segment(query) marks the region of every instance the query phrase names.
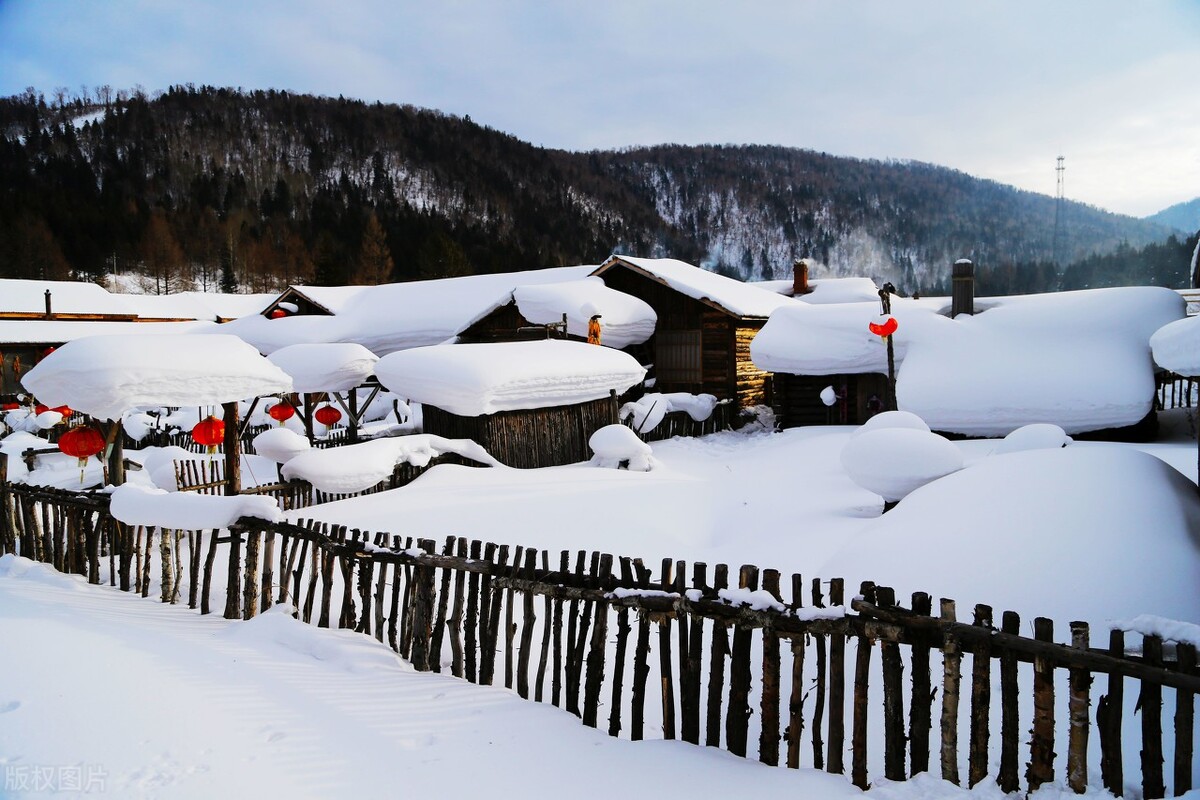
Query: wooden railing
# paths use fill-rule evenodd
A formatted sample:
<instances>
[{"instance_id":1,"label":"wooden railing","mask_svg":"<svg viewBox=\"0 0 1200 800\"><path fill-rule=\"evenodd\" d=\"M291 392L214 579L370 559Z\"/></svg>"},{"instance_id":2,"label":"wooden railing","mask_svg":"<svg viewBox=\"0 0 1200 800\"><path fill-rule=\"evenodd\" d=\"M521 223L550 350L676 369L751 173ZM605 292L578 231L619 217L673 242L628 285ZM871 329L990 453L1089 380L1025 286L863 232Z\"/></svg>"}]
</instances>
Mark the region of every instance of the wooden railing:
<instances>
[{"instance_id":1,"label":"wooden railing","mask_svg":"<svg viewBox=\"0 0 1200 800\"><path fill-rule=\"evenodd\" d=\"M444 671L482 685L502 682L521 696L563 707L587 725L638 740L659 729L662 736L716 747L772 765L807 766L843 774L865 789L875 773L896 781L936 769L944 780L971 786L993 778L1005 792L1032 789L1059 778L1081 793L1096 768L1105 787L1120 796L1126 787L1123 754L1137 752L1143 797L1164 797L1163 692L1175 693L1171 787L1177 795L1191 789L1195 694L1200 688L1195 646L1142 635L1139 652L1129 653L1121 630L1106 631L1104 647L1091 647L1087 625L1072 622L1069 643L1056 643L1050 619L1034 619L1032 637L1021 635L1018 615L1004 611L997 629L990 606L974 606L971 622L957 621L955 602L918 593L902 608L891 589L866 583L848 603L842 580L810 580L747 564L732 574L728 566L663 560L656 575L640 559L582 552L558 552L449 537L439 549L432 540L369 533L311 522L273 524L245 517L227 531L166 531L120 524L107 514L107 496L0 484L0 552L15 552L101 582L106 557L110 584L149 595L152 562L159 562L159 598L208 612L223 601L227 619L249 619L279 603L292 603L297 619L323 627L350 628L388 644L421 671ZM1134 742L1123 717L1130 680L1141 718ZM989 774L989 743L999 737L999 769ZM1106 677L1091 718L1093 678ZM1088 738L1098 736L1099 762L1088 761ZM969 729L959 731L959 706L968 701ZM1018 689L1022 670L1033 693L1023 697ZM940 682L930 661L933 652L941 654ZM992 670L998 670L1000 692L992 696ZM1056 708L1056 693L1066 697L1066 709ZM1065 767L1055 761L1065 744Z\"/></svg>"}]
</instances>

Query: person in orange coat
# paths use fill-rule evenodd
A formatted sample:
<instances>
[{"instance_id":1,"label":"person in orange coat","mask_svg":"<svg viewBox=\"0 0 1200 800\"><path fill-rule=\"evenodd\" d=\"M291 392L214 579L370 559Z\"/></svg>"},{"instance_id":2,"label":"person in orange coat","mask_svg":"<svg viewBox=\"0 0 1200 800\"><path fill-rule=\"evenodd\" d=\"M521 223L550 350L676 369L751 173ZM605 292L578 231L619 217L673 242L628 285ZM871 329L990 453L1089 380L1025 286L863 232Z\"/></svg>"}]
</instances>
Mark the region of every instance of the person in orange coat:
<instances>
[{"instance_id":1,"label":"person in orange coat","mask_svg":"<svg viewBox=\"0 0 1200 800\"><path fill-rule=\"evenodd\" d=\"M589 319L588 326L587 342L590 344L601 345L601 335L600 314L595 314Z\"/></svg>"}]
</instances>

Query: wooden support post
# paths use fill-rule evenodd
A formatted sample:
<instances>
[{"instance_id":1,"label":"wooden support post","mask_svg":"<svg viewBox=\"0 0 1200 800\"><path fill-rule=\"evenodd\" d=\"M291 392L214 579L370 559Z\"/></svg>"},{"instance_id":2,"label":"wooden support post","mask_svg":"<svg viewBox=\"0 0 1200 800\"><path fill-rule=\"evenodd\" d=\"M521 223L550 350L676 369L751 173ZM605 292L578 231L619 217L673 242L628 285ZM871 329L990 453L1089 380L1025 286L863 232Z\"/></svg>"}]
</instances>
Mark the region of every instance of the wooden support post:
<instances>
[{"instance_id":1,"label":"wooden support post","mask_svg":"<svg viewBox=\"0 0 1200 800\"><path fill-rule=\"evenodd\" d=\"M231 496L239 494L241 490L240 469L240 459L241 441L238 433L239 427L239 410L237 401L223 403L224 435L224 468L226 479L225 494Z\"/></svg>"},{"instance_id":2,"label":"wooden support post","mask_svg":"<svg viewBox=\"0 0 1200 800\"><path fill-rule=\"evenodd\" d=\"M714 621L712 627L709 676L706 710L706 746L719 747L721 740L721 710L724 686L725 663L729 653L728 631L725 625L718 621ZM714 569L713 589L716 594L728 587L728 567L724 564L717 564Z\"/></svg>"},{"instance_id":3,"label":"wooden support post","mask_svg":"<svg viewBox=\"0 0 1200 800\"><path fill-rule=\"evenodd\" d=\"M735 625L733 639L729 689L729 704L726 715L726 738L728 751L743 758L747 752L747 742L750 708L748 700L751 686L751 667L750 662L752 638L752 629L741 625ZM743 565L739 573L739 589L757 590L759 570L755 565Z\"/></svg>"},{"instance_id":4,"label":"wooden support post","mask_svg":"<svg viewBox=\"0 0 1200 800\"><path fill-rule=\"evenodd\" d=\"M1078 795L1086 791L1088 779L1087 764L1091 674L1087 669L1071 668L1069 676L1069 736L1067 770L1068 787ZM1089 646L1089 628L1086 622L1074 621L1070 623L1073 647L1086 652Z\"/></svg>"},{"instance_id":5,"label":"wooden support post","mask_svg":"<svg viewBox=\"0 0 1200 800\"><path fill-rule=\"evenodd\" d=\"M1174 722L1175 732L1175 742L1173 780L1174 796L1180 796L1192 790L1192 772L1194 737L1194 693L1182 690L1176 690L1176 706ZM1178 643L1176 648L1179 671L1195 675L1197 659L1195 644Z\"/></svg>"},{"instance_id":6,"label":"wooden support post","mask_svg":"<svg viewBox=\"0 0 1200 800\"><path fill-rule=\"evenodd\" d=\"M243 602L243 619L249 620L258 614L259 587L258 580L259 556L259 530L247 530L247 542Z\"/></svg>"},{"instance_id":7,"label":"wooden support post","mask_svg":"<svg viewBox=\"0 0 1200 800\"><path fill-rule=\"evenodd\" d=\"M1003 792L1007 794L1019 790L1018 755L1019 740L1018 691L1018 666L1016 654L1009 650L1004 650L1000 657L1001 697L1001 747L1000 762L997 782ZM1020 620L1017 612L1005 611L1002 617L1002 633L1015 636L1020 635Z\"/></svg>"},{"instance_id":8,"label":"wooden support post","mask_svg":"<svg viewBox=\"0 0 1200 800\"><path fill-rule=\"evenodd\" d=\"M1026 778L1028 789L1031 793L1045 783L1053 781L1054 741L1054 692L1053 663L1048 656L1034 656L1034 713L1029 763ZM1050 619L1039 617L1034 622L1035 639L1045 642L1053 642L1053 624Z\"/></svg>"},{"instance_id":9,"label":"wooden support post","mask_svg":"<svg viewBox=\"0 0 1200 800\"><path fill-rule=\"evenodd\" d=\"M958 765L958 739L957 735L961 668L961 648L956 638L947 634L943 647L943 680L942 705L940 718L941 730L940 763L942 779L957 785L960 781ZM940 619L945 622L956 622L955 600L943 598L940 601Z\"/></svg>"},{"instance_id":10,"label":"wooden support post","mask_svg":"<svg viewBox=\"0 0 1200 800\"><path fill-rule=\"evenodd\" d=\"M1118 797L1123 795L1123 783L1122 738L1121 731L1123 711L1123 676L1110 672L1108 677L1107 694L1100 697L1097 710L1097 724L1099 731L1101 755L1100 765L1103 785L1109 792ZM1124 658L1124 633L1119 629L1110 630L1109 654L1116 658Z\"/></svg>"},{"instance_id":11,"label":"wooden support post","mask_svg":"<svg viewBox=\"0 0 1200 800\"><path fill-rule=\"evenodd\" d=\"M760 719L759 758L762 763L775 767L779 763L780 721L780 640L775 630L768 625L762 629L763 645L762 676L762 688L760 702ZM782 604L780 589L780 574L775 569L763 570L762 579L763 588L778 602Z\"/></svg>"},{"instance_id":12,"label":"wooden support post","mask_svg":"<svg viewBox=\"0 0 1200 800\"><path fill-rule=\"evenodd\" d=\"M906 777L906 744L903 702L903 667L898 643L882 639L880 643L884 697L885 771L885 777L892 781L904 781ZM877 604L882 608L896 608L894 589L889 587L877 587Z\"/></svg>"},{"instance_id":13,"label":"wooden support post","mask_svg":"<svg viewBox=\"0 0 1200 800\"><path fill-rule=\"evenodd\" d=\"M241 618L240 600L241 596L241 556L242 532L237 529L230 529L229 559L228 564L226 599L224 618L234 620Z\"/></svg>"},{"instance_id":14,"label":"wooden support post","mask_svg":"<svg viewBox=\"0 0 1200 800\"><path fill-rule=\"evenodd\" d=\"M987 761L988 752L991 694L991 645L986 639L975 644L972 662L971 723L968 772L968 786L973 787L986 778L988 766ZM974 626L987 629L992 629L992 607L985 605L975 605Z\"/></svg>"},{"instance_id":15,"label":"wooden support post","mask_svg":"<svg viewBox=\"0 0 1200 800\"><path fill-rule=\"evenodd\" d=\"M933 694L930 669L930 645L923 639L912 644L911 651L912 675L912 689L909 722L910 775L916 775L928 771L930 754L930 734L932 722L932 702ZM923 592L912 593L911 607L914 614L929 618L932 612L931 596Z\"/></svg>"},{"instance_id":16,"label":"wooden support post","mask_svg":"<svg viewBox=\"0 0 1200 800\"><path fill-rule=\"evenodd\" d=\"M1162 686L1152 681L1141 680L1142 743L1141 758L1143 797L1147 800L1154 800L1165 797L1161 719L1162 713ZM1147 666L1156 667L1162 666L1162 639L1157 636L1145 636L1143 640L1143 655Z\"/></svg>"}]
</instances>

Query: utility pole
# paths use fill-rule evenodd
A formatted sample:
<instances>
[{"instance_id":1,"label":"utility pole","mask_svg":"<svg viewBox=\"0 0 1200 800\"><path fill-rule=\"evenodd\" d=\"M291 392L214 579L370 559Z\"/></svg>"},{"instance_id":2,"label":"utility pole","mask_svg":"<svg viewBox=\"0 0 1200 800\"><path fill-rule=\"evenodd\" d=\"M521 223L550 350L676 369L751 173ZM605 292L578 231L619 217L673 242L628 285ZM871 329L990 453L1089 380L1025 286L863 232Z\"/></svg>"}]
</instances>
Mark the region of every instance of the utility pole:
<instances>
[{"instance_id":1,"label":"utility pole","mask_svg":"<svg viewBox=\"0 0 1200 800\"><path fill-rule=\"evenodd\" d=\"M1065 222L1064 177L1065 169L1064 156L1057 156L1056 173L1057 179L1053 238L1052 243L1052 259L1056 273L1061 273L1060 255L1059 251L1060 235Z\"/></svg>"}]
</instances>

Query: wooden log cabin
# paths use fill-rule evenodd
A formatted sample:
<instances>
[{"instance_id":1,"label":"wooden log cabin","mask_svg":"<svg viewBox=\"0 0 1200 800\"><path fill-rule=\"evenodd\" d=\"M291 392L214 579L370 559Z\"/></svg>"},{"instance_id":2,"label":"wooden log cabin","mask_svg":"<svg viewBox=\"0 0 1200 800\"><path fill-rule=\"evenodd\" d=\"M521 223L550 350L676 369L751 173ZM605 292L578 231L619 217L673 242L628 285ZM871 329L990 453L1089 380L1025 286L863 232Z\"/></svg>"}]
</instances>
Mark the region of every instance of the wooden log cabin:
<instances>
[{"instance_id":1,"label":"wooden log cabin","mask_svg":"<svg viewBox=\"0 0 1200 800\"><path fill-rule=\"evenodd\" d=\"M704 393L735 401L742 408L769 403L768 382L770 373L755 366L750 356L750 343L775 309L794 301L777 293L713 273L678 260L613 256L593 272L611 288L645 301L657 315L656 333L642 346L628 350L645 365L652 365L651 375L655 380L654 391Z\"/></svg>"}]
</instances>

